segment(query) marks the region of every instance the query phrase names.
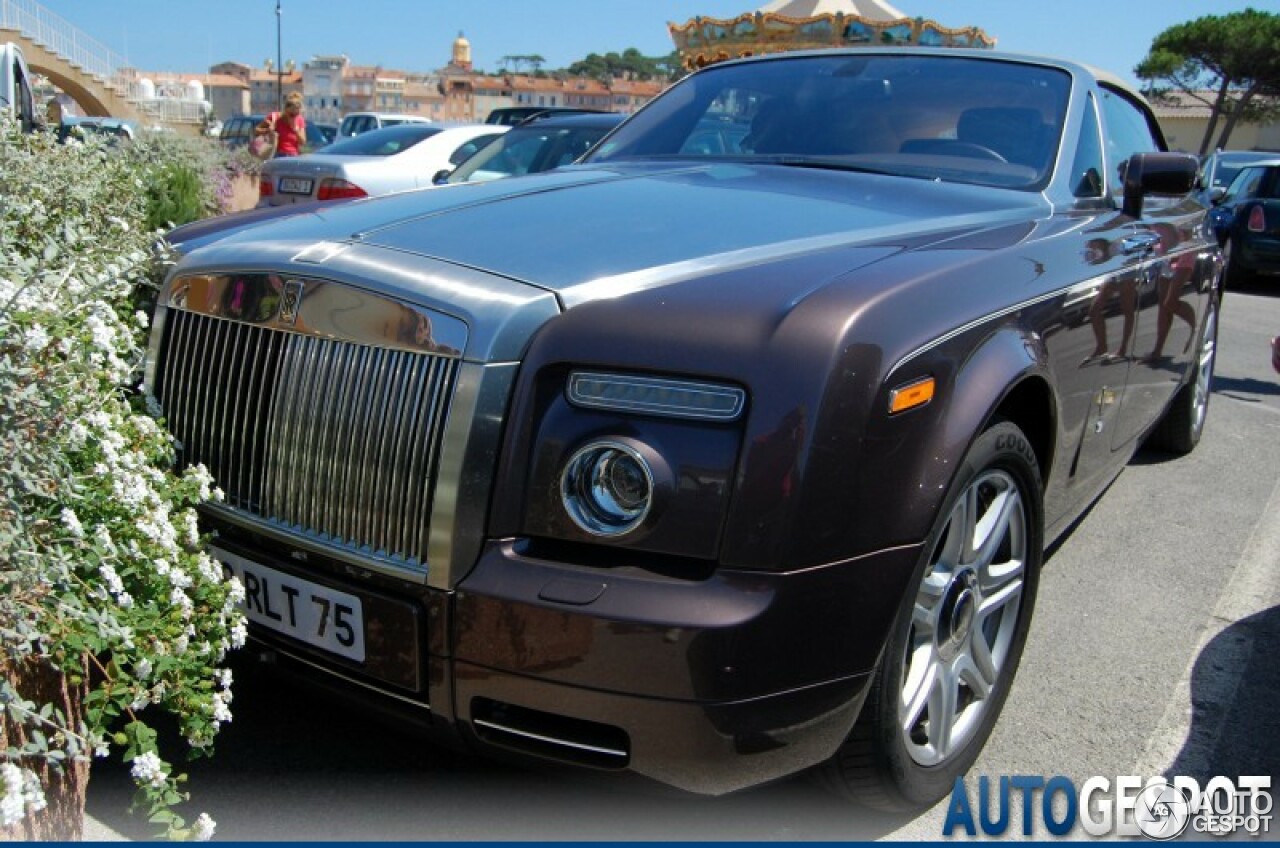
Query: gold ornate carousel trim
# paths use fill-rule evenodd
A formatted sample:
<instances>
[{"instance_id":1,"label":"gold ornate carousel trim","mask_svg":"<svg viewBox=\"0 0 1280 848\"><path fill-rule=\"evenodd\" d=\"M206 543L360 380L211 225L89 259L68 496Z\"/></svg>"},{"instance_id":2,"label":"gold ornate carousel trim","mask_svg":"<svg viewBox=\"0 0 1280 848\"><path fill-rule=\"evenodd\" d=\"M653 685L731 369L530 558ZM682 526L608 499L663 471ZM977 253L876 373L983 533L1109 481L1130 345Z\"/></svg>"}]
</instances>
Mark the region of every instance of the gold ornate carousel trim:
<instances>
[{"instance_id":1,"label":"gold ornate carousel trim","mask_svg":"<svg viewBox=\"0 0 1280 848\"><path fill-rule=\"evenodd\" d=\"M729 19L694 17L684 24L668 23L669 32L686 68L692 70L715 62L767 53L848 46L903 45L992 48L997 42L978 27L948 28L931 19L906 17L892 20L873 20L857 15L828 12L805 18L794 17L772 13L748 12Z\"/></svg>"}]
</instances>

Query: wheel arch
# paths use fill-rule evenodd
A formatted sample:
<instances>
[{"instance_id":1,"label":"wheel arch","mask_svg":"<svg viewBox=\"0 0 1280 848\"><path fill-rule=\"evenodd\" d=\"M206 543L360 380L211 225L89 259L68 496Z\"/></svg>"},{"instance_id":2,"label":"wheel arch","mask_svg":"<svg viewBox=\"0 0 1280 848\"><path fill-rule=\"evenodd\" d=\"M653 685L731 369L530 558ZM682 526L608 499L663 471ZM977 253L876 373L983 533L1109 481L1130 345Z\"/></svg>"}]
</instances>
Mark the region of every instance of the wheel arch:
<instances>
[{"instance_id":1,"label":"wheel arch","mask_svg":"<svg viewBox=\"0 0 1280 848\"><path fill-rule=\"evenodd\" d=\"M1020 379L1009 388L978 431L983 432L998 420L1006 420L1017 426L1027 438L1033 448L1042 478L1042 486L1047 480L1054 456L1057 411L1054 395L1047 379L1039 373L1023 374Z\"/></svg>"},{"instance_id":2,"label":"wheel arch","mask_svg":"<svg viewBox=\"0 0 1280 848\"><path fill-rule=\"evenodd\" d=\"M996 421L1008 420L1022 430L1029 443L1043 488L1052 470L1058 439L1060 399L1053 383L1043 340L1039 334L1016 323L978 328L899 363L883 380L876 406L884 409L891 389L930 374L938 381L934 401L921 409L871 422L860 458L862 498L858 507L870 518L857 540L862 551L898 544L919 543L927 537L949 491L965 472L964 461L981 435ZM905 458L902 445L910 445L910 461Z\"/></svg>"},{"instance_id":3,"label":"wheel arch","mask_svg":"<svg viewBox=\"0 0 1280 848\"><path fill-rule=\"evenodd\" d=\"M947 456L949 467L958 471L958 463L970 450L979 437L997 421L1007 420L1019 427L1030 443L1043 481L1047 481L1053 463L1058 423L1059 401L1051 380L1044 340L1038 333L1013 325L994 330L964 358L954 376L951 389L954 394L943 422L945 431L949 433Z\"/></svg>"}]
</instances>

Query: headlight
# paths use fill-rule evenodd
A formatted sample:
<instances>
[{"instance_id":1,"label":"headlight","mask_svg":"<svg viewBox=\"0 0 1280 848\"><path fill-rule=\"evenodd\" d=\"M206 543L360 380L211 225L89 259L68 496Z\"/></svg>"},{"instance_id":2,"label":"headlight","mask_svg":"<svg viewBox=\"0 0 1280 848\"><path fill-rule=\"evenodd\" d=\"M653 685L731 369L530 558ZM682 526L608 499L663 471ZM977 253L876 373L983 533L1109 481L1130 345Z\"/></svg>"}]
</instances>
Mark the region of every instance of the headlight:
<instances>
[{"instance_id":1,"label":"headlight","mask_svg":"<svg viewBox=\"0 0 1280 848\"><path fill-rule=\"evenodd\" d=\"M568 386L568 399L578 407L655 415L665 417L721 422L735 421L740 415L745 405L746 394L743 389L733 386L678 379L659 378L617 374L576 371L571 374Z\"/></svg>"},{"instance_id":2,"label":"headlight","mask_svg":"<svg viewBox=\"0 0 1280 848\"><path fill-rule=\"evenodd\" d=\"M566 510L574 522L586 532L599 536L621 536L633 530L642 523L652 507L654 494L654 473L650 464L636 449L617 441L600 441L589 444L577 451L568 462L561 477L561 497Z\"/></svg>"}]
</instances>

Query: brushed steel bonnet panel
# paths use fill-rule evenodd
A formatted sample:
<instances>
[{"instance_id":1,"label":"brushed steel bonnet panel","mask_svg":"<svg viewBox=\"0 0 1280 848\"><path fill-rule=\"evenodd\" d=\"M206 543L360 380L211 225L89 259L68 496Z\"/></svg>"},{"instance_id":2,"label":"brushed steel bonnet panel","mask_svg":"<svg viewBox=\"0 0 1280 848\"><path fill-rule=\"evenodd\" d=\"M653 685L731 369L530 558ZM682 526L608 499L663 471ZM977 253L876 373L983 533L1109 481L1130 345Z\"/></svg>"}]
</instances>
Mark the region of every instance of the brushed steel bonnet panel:
<instances>
[{"instance_id":1,"label":"brushed steel bonnet panel","mask_svg":"<svg viewBox=\"0 0 1280 848\"><path fill-rule=\"evenodd\" d=\"M161 294L161 305L199 314L304 335L414 352L460 357L467 343L468 327L462 320L444 313L341 284L289 274L245 273L241 274L195 274L176 277Z\"/></svg>"}]
</instances>

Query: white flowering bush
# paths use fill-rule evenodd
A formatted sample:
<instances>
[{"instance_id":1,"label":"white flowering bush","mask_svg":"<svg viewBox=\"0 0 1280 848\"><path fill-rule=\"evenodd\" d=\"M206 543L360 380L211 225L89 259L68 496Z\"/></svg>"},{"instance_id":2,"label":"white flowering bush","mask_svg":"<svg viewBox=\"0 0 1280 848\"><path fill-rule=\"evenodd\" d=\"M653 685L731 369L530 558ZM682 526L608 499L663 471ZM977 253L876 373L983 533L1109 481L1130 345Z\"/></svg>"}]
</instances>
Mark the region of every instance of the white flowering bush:
<instances>
[{"instance_id":1,"label":"white flowering bush","mask_svg":"<svg viewBox=\"0 0 1280 848\"><path fill-rule=\"evenodd\" d=\"M157 712L173 716L192 753L207 753L220 725L231 720L232 674L221 665L228 651L243 644L242 587L205 554L193 507L219 495L203 467L173 473L173 442L131 391L142 362L148 316L133 306L156 278L155 234L146 230L148 164L95 143L59 146L47 135L22 135L0 120L0 727L0 836L54 839L78 838L89 765L93 757L123 756L138 787L134 804L170 838L210 838L215 824L204 814L188 824L175 809L186 800L184 775L175 774L148 719Z\"/></svg>"}]
</instances>

